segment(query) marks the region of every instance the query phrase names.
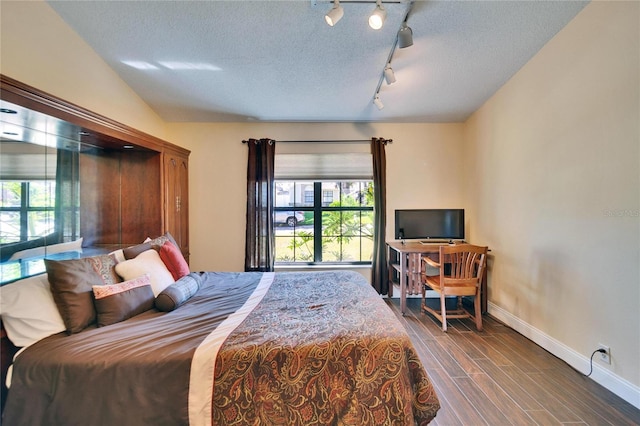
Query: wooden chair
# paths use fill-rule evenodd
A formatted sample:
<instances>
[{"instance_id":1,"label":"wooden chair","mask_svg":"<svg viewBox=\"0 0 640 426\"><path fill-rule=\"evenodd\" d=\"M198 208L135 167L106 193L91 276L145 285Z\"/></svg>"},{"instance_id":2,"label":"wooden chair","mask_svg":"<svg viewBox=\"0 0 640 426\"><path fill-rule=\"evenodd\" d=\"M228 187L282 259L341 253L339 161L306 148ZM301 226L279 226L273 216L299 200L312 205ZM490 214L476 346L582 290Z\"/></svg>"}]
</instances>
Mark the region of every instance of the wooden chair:
<instances>
[{"instance_id":1,"label":"wooden chair","mask_svg":"<svg viewBox=\"0 0 640 426\"><path fill-rule=\"evenodd\" d=\"M439 252L439 262L435 261L426 255L422 257L421 269L422 273L422 310L430 313L441 322L443 331L447 332L447 318L475 318L476 327L478 331L482 331L482 319L480 291L484 270L486 266L487 247L476 246L469 244L441 245ZM436 291L440 297L440 309L436 310L426 305L426 292L429 289ZM466 310L462 304L462 296L474 296L474 314ZM457 296L457 308L452 310L447 310L445 300L447 296ZM439 269L439 275L430 276L425 274L426 264Z\"/></svg>"}]
</instances>

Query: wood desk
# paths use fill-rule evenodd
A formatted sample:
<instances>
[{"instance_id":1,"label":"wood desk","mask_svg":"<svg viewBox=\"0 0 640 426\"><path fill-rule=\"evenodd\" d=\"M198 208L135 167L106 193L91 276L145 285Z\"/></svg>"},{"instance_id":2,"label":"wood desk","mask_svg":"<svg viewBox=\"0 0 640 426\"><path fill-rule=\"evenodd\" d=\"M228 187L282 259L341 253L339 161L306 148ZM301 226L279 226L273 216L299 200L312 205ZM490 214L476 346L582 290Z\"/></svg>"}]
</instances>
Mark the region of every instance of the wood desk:
<instances>
[{"instance_id":1,"label":"wood desk","mask_svg":"<svg viewBox=\"0 0 640 426\"><path fill-rule=\"evenodd\" d=\"M421 287L422 285L420 275L421 268L420 261L421 255L426 254L430 254L439 257L440 246L449 244L447 243L428 243L424 244L416 241L410 241L403 243L400 241L391 241L387 243L387 257L389 276L389 289L388 293L389 297L393 297L393 271L397 271L399 275L400 297L400 306L402 314L405 315L407 294L421 294ZM481 296L481 305L483 314L487 309L487 286L486 273L486 269L482 280L480 292Z\"/></svg>"}]
</instances>

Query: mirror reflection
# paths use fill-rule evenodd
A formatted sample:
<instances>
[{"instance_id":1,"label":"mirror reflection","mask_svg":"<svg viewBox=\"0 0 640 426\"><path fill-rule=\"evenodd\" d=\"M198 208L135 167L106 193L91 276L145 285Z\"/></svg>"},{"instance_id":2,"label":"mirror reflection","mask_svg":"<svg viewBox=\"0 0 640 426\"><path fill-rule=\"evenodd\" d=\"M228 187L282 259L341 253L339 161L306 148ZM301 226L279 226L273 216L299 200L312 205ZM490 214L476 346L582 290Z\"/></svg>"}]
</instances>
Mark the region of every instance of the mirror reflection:
<instances>
[{"instance_id":1,"label":"mirror reflection","mask_svg":"<svg viewBox=\"0 0 640 426\"><path fill-rule=\"evenodd\" d=\"M79 128L63 121L2 101L0 108L0 281L4 282L43 271L43 257L63 252L68 257L81 250L79 211L79 152L93 148L80 143L81 132Z\"/></svg>"}]
</instances>

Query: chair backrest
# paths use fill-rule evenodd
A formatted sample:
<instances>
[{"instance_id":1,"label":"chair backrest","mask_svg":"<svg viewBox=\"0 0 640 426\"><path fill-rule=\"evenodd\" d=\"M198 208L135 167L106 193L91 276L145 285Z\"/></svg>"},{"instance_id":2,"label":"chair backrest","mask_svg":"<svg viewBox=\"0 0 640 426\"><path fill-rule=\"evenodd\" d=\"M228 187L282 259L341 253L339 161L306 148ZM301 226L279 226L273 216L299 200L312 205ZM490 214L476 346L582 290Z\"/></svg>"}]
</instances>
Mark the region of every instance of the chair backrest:
<instances>
[{"instance_id":1,"label":"chair backrest","mask_svg":"<svg viewBox=\"0 0 640 426\"><path fill-rule=\"evenodd\" d=\"M468 244L456 244L454 245L444 245L440 247L440 262L442 266L440 269L440 281L441 287L451 287L458 288L462 294L472 293L472 289L479 287L483 276L486 265L486 259L487 247ZM449 294L456 294L455 290ZM449 264L445 269L445 264Z\"/></svg>"}]
</instances>

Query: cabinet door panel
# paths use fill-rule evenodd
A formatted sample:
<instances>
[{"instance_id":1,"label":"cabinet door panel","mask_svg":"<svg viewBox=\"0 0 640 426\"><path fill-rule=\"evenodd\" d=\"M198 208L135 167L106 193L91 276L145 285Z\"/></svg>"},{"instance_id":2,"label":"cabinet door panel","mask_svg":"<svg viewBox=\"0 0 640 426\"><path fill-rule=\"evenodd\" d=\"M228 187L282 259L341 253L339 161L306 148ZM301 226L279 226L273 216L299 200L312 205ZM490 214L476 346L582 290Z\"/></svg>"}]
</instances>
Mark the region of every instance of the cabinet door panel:
<instances>
[{"instance_id":1,"label":"cabinet door panel","mask_svg":"<svg viewBox=\"0 0 640 426\"><path fill-rule=\"evenodd\" d=\"M161 189L160 176L160 154L156 152L109 152L97 155L86 154L80 155L80 203L81 207L80 212L81 234L84 238L84 246L103 245L131 245L140 243L147 237L160 235L162 231Z\"/></svg>"},{"instance_id":2,"label":"cabinet door panel","mask_svg":"<svg viewBox=\"0 0 640 426\"><path fill-rule=\"evenodd\" d=\"M188 234L188 159L177 155L166 155L165 160L165 203L166 207L165 212L165 231L170 232L178 244L183 254L187 260L189 255Z\"/></svg>"},{"instance_id":3,"label":"cabinet door panel","mask_svg":"<svg viewBox=\"0 0 640 426\"><path fill-rule=\"evenodd\" d=\"M80 155L80 234L84 239L83 244L86 246L120 244L120 184L119 173L120 165L118 156L94 155Z\"/></svg>"},{"instance_id":4,"label":"cabinet door panel","mask_svg":"<svg viewBox=\"0 0 640 426\"><path fill-rule=\"evenodd\" d=\"M189 207L188 198L188 168L187 159L180 160L178 177L179 199L180 199L178 213L178 227L180 231L180 239L178 243L184 255L188 257L188 250L189 246L188 241L188 222L189 216L188 205Z\"/></svg>"},{"instance_id":5,"label":"cabinet door panel","mask_svg":"<svg viewBox=\"0 0 640 426\"><path fill-rule=\"evenodd\" d=\"M125 152L122 157L121 166L121 202L122 206L121 213L122 220L121 229L121 242L125 245L131 245L141 243L145 238L160 235L162 230L161 189L161 181L160 177L161 169L160 157L159 153L143 153Z\"/></svg>"}]
</instances>

